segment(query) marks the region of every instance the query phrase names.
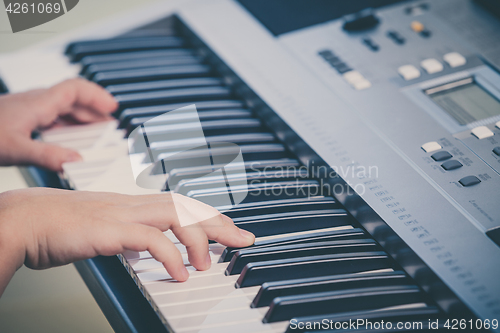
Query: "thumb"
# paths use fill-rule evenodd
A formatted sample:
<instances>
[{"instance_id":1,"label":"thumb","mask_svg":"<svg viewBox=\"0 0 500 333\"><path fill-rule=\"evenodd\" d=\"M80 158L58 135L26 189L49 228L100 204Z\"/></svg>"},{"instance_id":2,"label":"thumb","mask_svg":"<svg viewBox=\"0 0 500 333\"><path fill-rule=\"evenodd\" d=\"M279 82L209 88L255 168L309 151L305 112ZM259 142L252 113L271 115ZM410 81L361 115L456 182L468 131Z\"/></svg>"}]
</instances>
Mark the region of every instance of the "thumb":
<instances>
[{"instance_id":1,"label":"thumb","mask_svg":"<svg viewBox=\"0 0 500 333\"><path fill-rule=\"evenodd\" d=\"M22 156L25 163L35 165L54 171L62 171L62 163L80 161L83 159L78 152L74 150L33 140L29 140L23 144L23 151L19 153Z\"/></svg>"}]
</instances>

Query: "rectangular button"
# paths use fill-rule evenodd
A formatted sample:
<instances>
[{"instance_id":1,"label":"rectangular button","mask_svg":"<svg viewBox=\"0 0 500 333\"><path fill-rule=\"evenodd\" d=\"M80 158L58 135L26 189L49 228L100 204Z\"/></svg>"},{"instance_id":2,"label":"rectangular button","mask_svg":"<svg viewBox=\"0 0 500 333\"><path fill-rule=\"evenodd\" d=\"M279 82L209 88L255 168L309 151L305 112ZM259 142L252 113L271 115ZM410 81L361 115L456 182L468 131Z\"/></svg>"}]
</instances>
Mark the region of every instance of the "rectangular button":
<instances>
[{"instance_id":1,"label":"rectangular button","mask_svg":"<svg viewBox=\"0 0 500 333\"><path fill-rule=\"evenodd\" d=\"M411 80L420 77L420 72L415 66L411 65L405 65L398 68L398 73L406 80Z\"/></svg>"},{"instance_id":2,"label":"rectangular button","mask_svg":"<svg viewBox=\"0 0 500 333\"><path fill-rule=\"evenodd\" d=\"M452 53L448 53L443 56L444 61L446 61L450 66L451 67L458 67L466 64L466 58L464 57L460 54L456 52L450 52Z\"/></svg>"},{"instance_id":3,"label":"rectangular button","mask_svg":"<svg viewBox=\"0 0 500 333\"><path fill-rule=\"evenodd\" d=\"M424 151L428 153L431 152L438 150L442 148L443 147L436 142L428 142L421 146L421 147Z\"/></svg>"},{"instance_id":4,"label":"rectangular button","mask_svg":"<svg viewBox=\"0 0 500 333\"><path fill-rule=\"evenodd\" d=\"M442 168L448 171L452 170L457 169L463 166L459 161L455 160L450 160L446 162L444 162L441 166Z\"/></svg>"},{"instance_id":5,"label":"rectangular button","mask_svg":"<svg viewBox=\"0 0 500 333\"><path fill-rule=\"evenodd\" d=\"M437 60L433 58L428 58L430 59L426 59L421 62L421 66L425 69L427 73L432 74L439 72L443 70L443 65Z\"/></svg>"},{"instance_id":6,"label":"rectangular button","mask_svg":"<svg viewBox=\"0 0 500 333\"><path fill-rule=\"evenodd\" d=\"M460 184L461 184L465 187L472 186L477 184L481 182L476 176L467 176L459 180Z\"/></svg>"},{"instance_id":7,"label":"rectangular button","mask_svg":"<svg viewBox=\"0 0 500 333\"><path fill-rule=\"evenodd\" d=\"M488 127L484 126L479 126L477 127L476 127L471 130L472 134L478 138L479 139L483 139L494 135L494 134Z\"/></svg>"},{"instance_id":8,"label":"rectangular button","mask_svg":"<svg viewBox=\"0 0 500 333\"><path fill-rule=\"evenodd\" d=\"M452 156L449 152L445 151L439 151L441 152L437 152L432 155L431 154L431 158L435 160L436 161L444 161L450 159Z\"/></svg>"}]
</instances>

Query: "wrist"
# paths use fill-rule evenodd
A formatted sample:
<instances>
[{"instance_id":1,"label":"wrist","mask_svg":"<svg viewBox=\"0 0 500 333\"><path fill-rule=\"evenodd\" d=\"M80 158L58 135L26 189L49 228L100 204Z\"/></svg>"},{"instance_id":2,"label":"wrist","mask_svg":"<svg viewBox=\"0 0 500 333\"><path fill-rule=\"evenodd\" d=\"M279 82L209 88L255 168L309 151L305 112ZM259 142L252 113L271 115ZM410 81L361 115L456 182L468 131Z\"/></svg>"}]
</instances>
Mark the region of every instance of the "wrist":
<instances>
[{"instance_id":1,"label":"wrist","mask_svg":"<svg viewBox=\"0 0 500 333\"><path fill-rule=\"evenodd\" d=\"M25 256L25 246L21 236L16 230L16 226L12 216L11 205L9 195L8 193L0 193L0 253L3 253L0 257L0 296L1 296L15 272L23 265Z\"/></svg>"},{"instance_id":2,"label":"wrist","mask_svg":"<svg viewBox=\"0 0 500 333\"><path fill-rule=\"evenodd\" d=\"M21 215L17 208L18 204L18 191L7 191L9 192L0 193L0 252L11 258L16 270L23 265L26 251L26 244L25 240L26 232L26 227L24 219Z\"/></svg>"}]
</instances>

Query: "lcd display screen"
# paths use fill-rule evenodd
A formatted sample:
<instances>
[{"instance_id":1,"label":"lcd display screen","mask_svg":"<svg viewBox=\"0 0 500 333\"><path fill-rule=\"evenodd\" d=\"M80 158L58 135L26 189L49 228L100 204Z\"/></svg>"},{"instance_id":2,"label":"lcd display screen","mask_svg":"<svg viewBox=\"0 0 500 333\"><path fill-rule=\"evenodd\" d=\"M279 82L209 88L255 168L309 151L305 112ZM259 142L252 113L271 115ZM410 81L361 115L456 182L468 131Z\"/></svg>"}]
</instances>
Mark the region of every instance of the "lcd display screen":
<instances>
[{"instance_id":1,"label":"lcd display screen","mask_svg":"<svg viewBox=\"0 0 500 333\"><path fill-rule=\"evenodd\" d=\"M475 82L473 78L467 78L461 80L449 83L436 87L428 89L424 91L429 97L461 125L465 125L500 114L500 101L494 96Z\"/></svg>"}]
</instances>

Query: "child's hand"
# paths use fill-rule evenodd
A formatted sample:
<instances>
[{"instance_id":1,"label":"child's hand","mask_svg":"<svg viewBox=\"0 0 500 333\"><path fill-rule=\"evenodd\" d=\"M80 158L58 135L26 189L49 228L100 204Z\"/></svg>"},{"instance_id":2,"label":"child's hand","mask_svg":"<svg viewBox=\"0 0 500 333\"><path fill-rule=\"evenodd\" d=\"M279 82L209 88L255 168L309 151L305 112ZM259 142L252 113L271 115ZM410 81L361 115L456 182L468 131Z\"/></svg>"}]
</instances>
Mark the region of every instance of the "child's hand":
<instances>
[{"instance_id":1,"label":"child's hand","mask_svg":"<svg viewBox=\"0 0 500 333\"><path fill-rule=\"evenodd\" d=\"M0 258L0 296L15 271L24 264L30 268L39 269L61 265L99 255L109 256L121 253L126 250L139 251L149 251L155 259L163 263L169 274L177 280L184 281L189 277L179 252L175 245L161 232L171 229L179 240L187 247L189 261L196 269L205 270L210 267L208 247L208 239L233 247L242 247L252 245L255 239L254 235L236 227L229 217L219 214L215 209L195 200L167 192L163 194L134 196L109 193L81 192L42 188L34 188L7 192L0 194ZM184 227L179 225L172 196L176 196L176 208L180 202L184 213L206 211L210 212L210 218L202 222Z\"/></svg>"},{"instance_id":2,"label":"child's hand","mask_svg":"<svg viewBox=\"0 0 500 333\"><path fill-rule=\"evenodd\" d=\"M41 89L22 93L0 96L0 165L23 165L32 164L56 171L60 171L62 163L81 159L80 155L73 150L32 140L31 133L35 130L52 126L56 120L64 119L80 123L92 122L110 119L109 114L117 108L117 103L109 93L99 86L91 82L81 79L71 79L63 82L48 89Z\"/></svg>"}]
</instances>

